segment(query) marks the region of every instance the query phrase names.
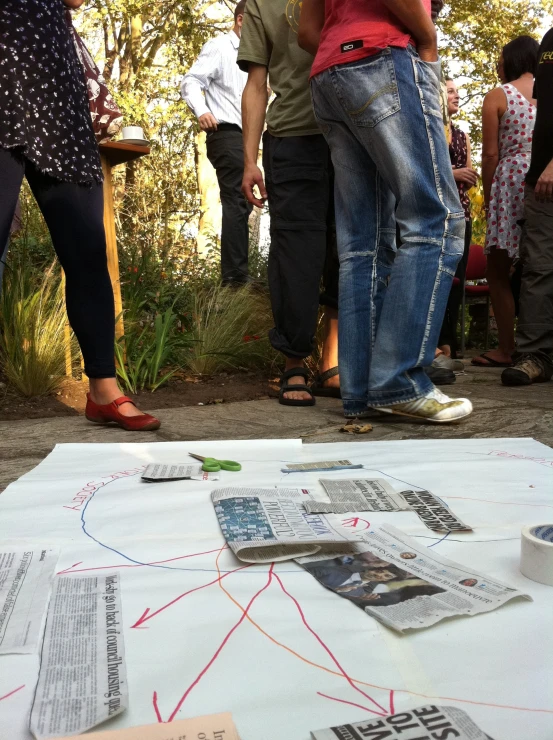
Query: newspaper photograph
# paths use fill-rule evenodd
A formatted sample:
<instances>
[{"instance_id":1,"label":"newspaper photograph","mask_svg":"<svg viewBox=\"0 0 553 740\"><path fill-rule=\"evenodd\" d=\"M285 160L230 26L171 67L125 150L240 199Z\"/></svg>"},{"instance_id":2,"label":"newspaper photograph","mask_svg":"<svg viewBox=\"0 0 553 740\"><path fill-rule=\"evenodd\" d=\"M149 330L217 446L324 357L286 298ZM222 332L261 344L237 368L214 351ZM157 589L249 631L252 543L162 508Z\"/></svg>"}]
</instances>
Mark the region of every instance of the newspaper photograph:
<instances>
[{"instance_id":1,"label":"newspaper photograph","mask_svg":"<svg viewBox=\"0 0 553 740\"><path fill-rule=\"evenodd\" d=\"M431 626L446 618L461 615L474 615L491 611L515 598L531 600L530 596L462 565L445 558L390 525L385 524L365 533L354 547L355 551L326 558L320 555L300 558L296 560L324 586L352 602L385 625L399 632Z\"/></svg>"},{"instance_id":2,"label":"newspaper photograph","mask_svg":"<svg viewBox=\"0 0 553 740\"><path fill-rule=\"evenodd\" d=\"M194 464L159 464L155 463L147 466L141 477L145 482L161 482L183 480L207 481L220 479L219 473L202 471L202 465Z\"/></svg>"},{"instance_id":3,"label":"newspaper photograph","mask_svg":"<svg viewBox=\"0 0 553 740\"><path fill-rule=\"evenodd\" d=\"M378 719L373 718L363 721L316 731L311 733L312 740L398 740L424 740L454 738L458 740L493 740L490 736L484 733L463 710L449 706L427 705Z\"/></svg>"},{"instance_id":4,"label":"newspaper photograph","mask_svg":"<svg viewBox=\"0 0 553 740\"><path fill-rule=\"evenodd\" d=\"M401 495L408 504L411 509L416 512L419 517L428 528L434 531L444 532L449 531L472 531L472 528L463 523L441 500L428 491L402 491Z\"/></svg>"},{"instance_id":5,"label":"newspaper photograph","mask_svg":"<svg viewBox=\"0 0 553 740\"><path fill-rule=\"evenodd\" d=\"M349 538L340 531L324 516L307 514L303 507L303 502L311 497L307 489L282 489L224 488L212 491L212 499L222 532L233 553L242 561L253 563L266 563L291 559L323 552L326 547L349 542Z\"/></svg>"},{"instance_id":6,"label":"newspaper photograph","mask_svg":"<svg viewBox=\"0 0 553 740\"><path fill-rule=\"evenodd\" d=\"M26 654L38 652L46 613L52 578L58 558L58 551L49 549L30 549L12 550L0 550L0 655L12 653Z\"/></svg>"},{"instance_id":7,"label":"newspaper photograph","mask_svg":"<svg viewBox=\"0 0 553 740\"><path fill-rule=\"evenodd\" d=\"M344 514L350 512L379 511L385 511L389 512L410 510L410 506L400 494L396 492L386 480L381 479L340 480L324 479L318 480L324 488L330 499L330 503L318 501L309 501L304 503L305 510L310 513Z\"/></svg>"},{"instance_id":8,"label":"newspaper photograph","mask_svg":"<svg viewBox=\"0 0 553 740\"><path fill-rule=\"evenodd\" d=\"M43 644L39 677L30 718L30 730L36 739L80 734L121 713L128 707L128 693L126 676L119 575L116 571L98 576L59 576L54 579Z\"/></svg>"}]
</instances>

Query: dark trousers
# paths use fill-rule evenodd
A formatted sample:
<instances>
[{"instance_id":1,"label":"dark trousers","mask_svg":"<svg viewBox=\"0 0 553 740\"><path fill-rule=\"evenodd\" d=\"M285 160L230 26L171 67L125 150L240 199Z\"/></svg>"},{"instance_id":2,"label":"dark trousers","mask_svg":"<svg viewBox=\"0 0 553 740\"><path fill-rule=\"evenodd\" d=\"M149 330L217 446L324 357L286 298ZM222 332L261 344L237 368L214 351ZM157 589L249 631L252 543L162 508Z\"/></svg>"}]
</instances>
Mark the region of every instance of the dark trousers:
<instances>
[{"instance_id":1,"label":"dark trousers","mask_svg":"<svg viewBox=\"0 0 553 740\"><path fill-rule=\"evenodd\" d=\"M329 149L323 136L275 137L265 131L263 139L263 161L271 221L271 242L269 254L268 273L271 302L275 325L269 335L272 346L288 357L304 358L312 353L317 322L319 301L325 305L337 306L338 268L336 249L332 252L333 235L332 180ZM327 266L324 272L325 284L321 301L319 295L325 260Z\"/></svg>"},{"instance_id":2,"label":"dark trousers","mask_svg":"<svg viewBox=\"0 0 553 740\"><path fill-rule=\"evenodd\" d=\"M207 133L206 142L208 158L215 169L219 185L222 208L221 257L222 283L248 282L248 251L249 243L248 220L253 206L247 202L241 190L244 168L244 158L242 134L238 126L232 127L228 124L221 124L217 131Z\"/></svg>"},{"instance_id":3,"label":"dark trousers","mask_svg":"<svg viewBox=\"0 0 553 740\"><path fill-rule=\"evenodd\" d=\"M18 151L0 149L0 244L4 245L7 241L23 178L25 175L50 231L54 248L66 275L66 302L69 321L77 337L84 359L86 374L91 378L115 377L114 352L114 305L112 288L107 266L106 244L103 222L103 193L101 184L90 186L61 182L41 172Z\"/></svg>"},{"instance_id":4,"label":"dark trousers","mask_svg":"<svg viewBox=\"0 0 553 740\"><path fill-rule=\"evenodd\" d=\"M538 355L548 365L553 366L553 202L538 202L535 197L533 188L527 185L525 193L525 221L520 250L520 257L522 264L522 277L520 297L520 308L516 334L517 353L522 354L530 353Z\"/></svg>"},{"instance_id":5,"label":"dark trousers","mask_svg":"<svg viewBox=\"0 0 553 740\"><path fill-rule=\"evenodd\" d=\"M455 276L457 279L453 284L451 288L441 329L438 346L449 345L451 348L451 356L455 359L457 351L457 331L459 319L459 313L462 300L462 296L470 246L472 239L472 221L466 221L465 238L465 242L463 255L458 265Z\"/></svg>"}]
</instances>

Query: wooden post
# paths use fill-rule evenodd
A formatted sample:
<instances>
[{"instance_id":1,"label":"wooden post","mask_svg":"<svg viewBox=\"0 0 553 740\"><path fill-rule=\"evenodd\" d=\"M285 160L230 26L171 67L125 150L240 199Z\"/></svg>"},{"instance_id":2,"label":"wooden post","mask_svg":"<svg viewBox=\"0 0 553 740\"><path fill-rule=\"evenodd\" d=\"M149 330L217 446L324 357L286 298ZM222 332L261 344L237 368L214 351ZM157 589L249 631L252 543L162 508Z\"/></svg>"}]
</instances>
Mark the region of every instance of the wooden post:
<instances>
[{"instance_id":1,"label":"wooden post","mask_svg":"<svg viewBox=\"0 0 553 740\"><path fill-rule=\"evenodd\" d=\"M103 191L104 195L104 223L106 238L108 267L114 294L116 325L115 331L117 339L124 335L123 307L121 293L120 276L115 224L112 171L114 166L132 161L136 159L149 154L150 150L148 146L126 143L122 141L100 143L99 147L104 177Z\"/></svg>"},{"instance_id":2,"label":"wooden post","mask_svg":"<svg viewBox=\"0 0 553 740\"><path fill-rule=\"evenodd\" d=\"M103 194L104 192L104 222L106 241L108 268L113 289L116 321L115 332L117 339L124 335L123 307L122 302L118 256L116 234L114 210L112 175L111 166L106 157L102 154L101 158L104 177Z\"/></svg>"}]
</instances>

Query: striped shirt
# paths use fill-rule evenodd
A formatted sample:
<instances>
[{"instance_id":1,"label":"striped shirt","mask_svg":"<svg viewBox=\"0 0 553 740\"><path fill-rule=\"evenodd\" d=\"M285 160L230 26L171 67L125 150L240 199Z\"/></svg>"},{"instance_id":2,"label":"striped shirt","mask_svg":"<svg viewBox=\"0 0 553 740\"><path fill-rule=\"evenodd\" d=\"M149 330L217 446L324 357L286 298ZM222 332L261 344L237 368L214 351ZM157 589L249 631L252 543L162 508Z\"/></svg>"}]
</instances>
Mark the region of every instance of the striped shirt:
<instances>
[{"instance_id":1,"label":"striped shirt","mask_svg":"<svg viewBox=\"0 0 553 740\"><path fill-rule=\"evenodd\" d=\"M206 113L211 113L219 123L229 123L241 126L241 98L247 79L247 74L241 71L237 65L237 57L240 40L235 31L219 36L207 42L202 49L198 58L181 82L181 95L198 118Z\"/></svg>"}]
</instances>

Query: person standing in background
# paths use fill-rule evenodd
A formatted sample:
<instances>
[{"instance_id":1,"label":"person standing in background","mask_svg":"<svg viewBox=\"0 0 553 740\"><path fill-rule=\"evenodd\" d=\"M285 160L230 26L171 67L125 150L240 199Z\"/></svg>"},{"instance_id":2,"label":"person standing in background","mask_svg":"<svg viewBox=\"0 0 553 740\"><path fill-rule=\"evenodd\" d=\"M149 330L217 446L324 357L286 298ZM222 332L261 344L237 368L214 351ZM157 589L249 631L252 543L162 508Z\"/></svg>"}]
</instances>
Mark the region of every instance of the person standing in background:
<instances>
[{"instance_id":1,"label":"person standing in background","mask_svg":"<svg viewBox=\"0 0 553 740\"><path fill-rule=\"evenodd\" d=\"M248 81L243 97L245 163L243 191L251 203L260 206L268 196L271 240L268 268L271 305L275 324L269 335L272 346L286 357L285 370L281 378L279 401L282 405L310 406L315 403L315 395L339 395L337 336L338 263L335 249L332 180L333 175L329 149L314 117L309 88L309 73L313 58L298 46L297 35L301 4L300 0L248 0L237 64L248 71ZM319 375L314 388L307 385L308 373L303 362L314 350L319 304L325 306L323 347ZM266 185L257 163L259 147L265 121L268 127L263 136L263 162ZM267 110L267 77L276 96ZM322 297L320 291L322 275L324 286ZM257 186L261 199L254 190Z\"/></svg>"},{"instance_id":2,"label":"person standing in background","mask_svg":"<svg viewBox=\"0 0 553 740\"><path fill-rule=\"evenodd\" d=\"M316 55L312 70L311 87L316 117L330 145L336 178L335 202L340 264L339 347L342 395L346 417L364 416L372 407L384 413L404 415L436 423L458 421L473 412L469 399L451 399L436 389L422 368L432 364L452 280L463 252L465 220L451 168L440 101L441 66L438 58L437 34L431 19L431 0L376 0L370 3L347 0L304 0L300 24L299 44ZM396 222L402 243L396 253Z\"/></svg>"},{"instance_id":3,"label":"person standing in background","mask_svg":"<svg viewBox=\"0 0 553 740\"><path fill-rule=\"evenodd\" d=\"M504 385L518 386L547 381L553 377L553 134L553 28L543 38L538 54L538 62L533 96L537 101L537 115L533 138L531 162L526 178L524 215L525 219L520 252L523 269L520 299L520 308L516 336L516 351L514 366L503 371L501 380Z\"/></svg>"},{"instance_id":4,"label":"person standing in background","mask_svg":"<svg viewBox=\"0 0 553 740\"><path fill-rule=\"evenodd\" d=\"M510 281L512 263L519 258L519 247L522 230L519 222L524 216L524 184L530 163L536 109L533 97L534 75L538 58L539 43L530 36L521 36L508 43L502 50L497 69L502 85L487 94L484 100L482 113L483 157L482 174L487 223L485 252L487 256L487 279L498 331L499 347L472 359L472 365L488 367L508 367L512 365L512 358L515 348L515 303Z\"/></svg>"},{"instance_id":5,"label":"person standing in background","mask_svg":"<svg viewBox=\"0 0 553 740\"><path fill-rule=\"evenodd\" d=\"M455 371L462 371L464 366L461 360L456 360L458 319L472 233L471 205L468 191L477 184L479 176L477 171L472 168L470 137L452 122L451 117L459 113L459 93L455 83L451 78L446 81L448 100L449 132L449 151L454 177L465 216L465 240L463 256L458 266L456 273L457 282L453 284L449 296L439 341L439 347L440 353L433 362L433 366L446 368Z\"/></svg>"},{"instance_id":6,"label":"person standing in background","mask_svg":"<svg viewBox=\"0 0 553 740\"><path fill-rule=\"evenodd\" d=\"M159 420L141 412L130 398L122 396L116 380L114 353L114 306L112 286L108 269L103 214L103 176L98 147L93 129L83 68L80 64L66 18L66 8L79 8L84 0L4 0L0 6L0 96L3 108L0 123L0 245L6 245L24 176L27 181L47 224L56 253L66 276L66 302L68 317L79 343L90 384L85 413L88 420L101 424L114 422L128 431L154 430L160 427Z\"/></svg>"},{"instance_id":7,"label":"person standing in background","mask_svg":"<svg viewBox=\"0 0 553 740\"><path fill-rule=\"evenodd\" d=\"M246 0L237 3L234 13L234 27L230 32L210 40L204 45L198 58L183 79L181 85L181 95L197 117L201 130L206 132L207 155L216 172L219 185L222 208L221 258L222 283L228 285L239 285L249 282L248 265L249 234L248 221L252 208L241 192L242 177L244 168L244 153L242 139L241 99L247 77L236 64Z\"/></svg>"}]
</instances>

